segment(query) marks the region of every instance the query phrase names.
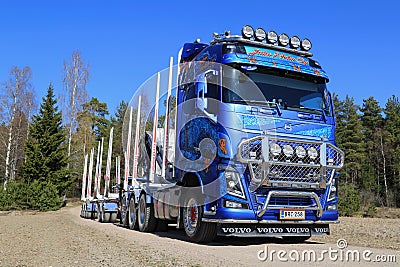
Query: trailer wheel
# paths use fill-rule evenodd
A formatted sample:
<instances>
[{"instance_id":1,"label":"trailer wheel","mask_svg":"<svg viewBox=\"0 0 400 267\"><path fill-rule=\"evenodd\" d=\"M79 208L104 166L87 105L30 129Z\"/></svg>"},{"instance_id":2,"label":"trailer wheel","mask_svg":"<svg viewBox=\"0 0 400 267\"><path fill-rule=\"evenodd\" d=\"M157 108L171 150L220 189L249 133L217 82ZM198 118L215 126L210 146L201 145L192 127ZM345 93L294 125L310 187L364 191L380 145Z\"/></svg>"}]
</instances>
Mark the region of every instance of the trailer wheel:
<instances>
[{"instance_id":1,"label":"trailer wheel","mask_svg":"<svg viewBox=\"0 0 400 267\"><path fill-rule=\"evenodd\" d=\"M110 221L111 223L115 223L117 220L117 214L118 216L117 212L113 212L112 214L111 212Z\"/></svg>"},{"instance_id":2,"label":"trailer wheel","mask_svg":"<svg viewBox=\"0 0 400 267\"><path fill-rule=\"evenodd\" d=\"M186 205L183 209L183 224L185 232L190 241L198 243L202 243L211 242L216 236L216 223L210 223L202 222L203 212L203 206L200 205L196 197L191 197L186 201Z\"/></svg>"},{"instance_id":3,"label":"trailer wheel","mask_svg":"<svg viewBox=\"0 0 400 267\"><path fill-rule=\"evenodd\" d=\"M101 204L98 204L97 207L97 216L98 222L103 222L104 220L104 218L103 213L104 215L103 209Z\"/></svg>"},{"instance_id":4,"label":"trailer wheel","mask_svg":"<svg viewBox=\"0 0 400 267\"><path fill-rule=\"evenodd\" d=\"M110 212L103 212L103 220L104 218L103 222L109 223L110 222L110 218L111 216Z\"/></svg>"},{"instance_id":5,"label":"trailer wheel","mask_svg":"<svg viewBox=\"0 0 400 267\"><path fill-rule=\"evenodd\" d=\"M129 202L128 211L129 228L132 230L136 230L138 229L137 216L137 211L135 201L133 194Z\"/></svg>"},{"instance_id":6,"label":"trailer wheel","mask_svg":"<svg viewBox=\"0 0 400 267\"><path fill-rule=\"evenodd\" d=\"M154 215L154 208L152 204L147 204L146 201L146 195L142 194L139 199L138 208L138 227L141 232L153 232L155 229L157 225L157 220Z\"/></svg>"}]
</instances>

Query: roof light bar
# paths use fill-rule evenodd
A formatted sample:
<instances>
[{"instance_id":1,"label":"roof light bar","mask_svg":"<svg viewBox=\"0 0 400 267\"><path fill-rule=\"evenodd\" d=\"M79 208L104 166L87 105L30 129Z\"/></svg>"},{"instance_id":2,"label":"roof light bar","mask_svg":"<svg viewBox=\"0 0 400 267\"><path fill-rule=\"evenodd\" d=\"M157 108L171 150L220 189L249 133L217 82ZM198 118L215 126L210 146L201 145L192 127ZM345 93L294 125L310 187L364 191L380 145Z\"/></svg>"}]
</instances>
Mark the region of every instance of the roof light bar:
<instances>
[{"instance_id":1,"label":"roof light bar","mask_svg":"<svg viewBox=\"0 0 400 267\"><path fill-rule=\"evenodd\" d=\"M290 52L293 52L305 56L310 57L313 55L308 51L313 47L311 42L307 37L302 40L296 35L290 37L285 33L281 33L279 36L275 31L271 30L267 32L262 28L258 28L255 30L251 25L246 25L242 27L242 36L235 35L231 35L230 31L225 31L223 34L213 33L213 38L215 42L220 42L226 39L234 38L242 38L247 40L246 42L254 43L258 42L263 43L267 47L271 47L271 45L278 45L283 48L279 48L279 49Z\"/></svg>"}]
</instances>

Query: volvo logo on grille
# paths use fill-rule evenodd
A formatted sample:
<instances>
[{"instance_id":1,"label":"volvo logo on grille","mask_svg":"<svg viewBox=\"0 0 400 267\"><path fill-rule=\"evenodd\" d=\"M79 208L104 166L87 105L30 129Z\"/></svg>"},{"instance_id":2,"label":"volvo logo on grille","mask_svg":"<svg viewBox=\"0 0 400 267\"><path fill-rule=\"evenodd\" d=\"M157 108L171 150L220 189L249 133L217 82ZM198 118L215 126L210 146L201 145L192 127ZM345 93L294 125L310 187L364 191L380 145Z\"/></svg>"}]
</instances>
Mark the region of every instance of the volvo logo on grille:
<instances>
[{"instance_id":1,"label":"volvo logo on grille","mask_svg":"<svg viewBox=\"0 0 400 267\"><path fill-rule=\"evenodd\" d=\"M284 125L284 129L289 132L293 131L292 130L292 124L290 123L285 123Z\"/></svg>"}]
</instances>

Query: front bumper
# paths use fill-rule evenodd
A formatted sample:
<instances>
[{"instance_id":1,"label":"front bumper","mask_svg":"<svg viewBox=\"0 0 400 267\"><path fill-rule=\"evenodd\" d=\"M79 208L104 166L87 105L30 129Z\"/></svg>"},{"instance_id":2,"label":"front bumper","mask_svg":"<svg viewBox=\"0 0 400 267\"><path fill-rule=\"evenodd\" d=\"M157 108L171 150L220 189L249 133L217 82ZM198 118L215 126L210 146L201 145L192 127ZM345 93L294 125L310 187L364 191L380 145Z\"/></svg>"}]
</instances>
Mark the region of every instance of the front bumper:
<instances>
[{"instance_id":1,"label":"front bumper","mask_svg":"<svg viewBox=\"0 0 400 267\"><path fill-rule=\"evenodd\" d=\"M330 234L329 224L311 224L313 225L305 224L265 224L259 223L257 224L219 224L217 227L217 235L222 236L252 237L269 237L302 236L306 237Z\"/></svg>"}]
</instances>

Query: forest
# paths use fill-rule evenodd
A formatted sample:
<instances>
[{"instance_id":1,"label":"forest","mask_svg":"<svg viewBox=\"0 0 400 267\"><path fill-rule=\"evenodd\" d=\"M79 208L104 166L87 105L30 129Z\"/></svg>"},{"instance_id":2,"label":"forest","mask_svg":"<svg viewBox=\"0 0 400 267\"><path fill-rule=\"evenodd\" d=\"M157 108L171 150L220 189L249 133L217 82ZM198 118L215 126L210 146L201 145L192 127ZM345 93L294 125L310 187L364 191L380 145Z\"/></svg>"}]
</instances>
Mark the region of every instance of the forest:
<instances>
[{"instance_id":1,"label":"forest","mask_svg":"<svg viewBox=\"0 0 400 267\"><path fill-rule=\"evenodd\" d=\"M89 97L86 86L90 78L90 67L83 59L79 51L74 51L69 59L59 68L63 70L63 88L54 88L50 83L40 103L31 83L32 71L29 67L14 67L10 70L8 80L0 82L0 210L23 209L53 210L60 208L66 198L80 198L84 157L104 136L104 144L108 143L109 130L114 126L113 151L113 158L123 155L122 140L122 126L127 104L122 100L114 112L110 112L106 103L94 97ZM336 115L336 134L337 144L345 153L345 166L340 172L339 185L339 210L341 215L351 216L355 214L374 216L378 207L400 207L400 100L394 95L384 103L380 103L372 96L366 97L360 105L354 102L354 98L347 94L343 100L334 94L334 103ZM105 144L103 156L107 154L107 148ZM55 89L60 92L56 98Z\"/></svg>"}]
</instances>

